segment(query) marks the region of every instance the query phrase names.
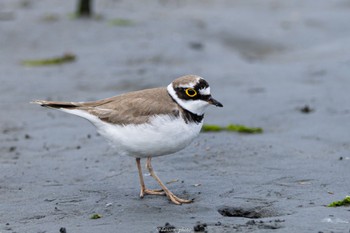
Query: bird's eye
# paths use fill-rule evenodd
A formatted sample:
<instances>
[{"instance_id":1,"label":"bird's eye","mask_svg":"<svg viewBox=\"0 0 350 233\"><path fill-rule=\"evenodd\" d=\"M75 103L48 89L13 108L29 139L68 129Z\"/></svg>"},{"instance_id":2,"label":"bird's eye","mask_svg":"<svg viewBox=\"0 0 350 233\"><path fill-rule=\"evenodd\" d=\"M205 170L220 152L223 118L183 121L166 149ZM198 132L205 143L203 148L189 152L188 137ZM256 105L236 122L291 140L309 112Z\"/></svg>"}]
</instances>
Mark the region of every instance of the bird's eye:
<instances>
[{"instance_id":1,"label":"bird's eye","mask_svg":"<svg viewBox=\"0 0 350 233\"><path fill-rule=\"evenodd\" d=\"M187 88L185 91L185 93L188 95L186 96L193 97L197 95L197 91L195 89L191 88Z\"/></svg>"}]
</instances>

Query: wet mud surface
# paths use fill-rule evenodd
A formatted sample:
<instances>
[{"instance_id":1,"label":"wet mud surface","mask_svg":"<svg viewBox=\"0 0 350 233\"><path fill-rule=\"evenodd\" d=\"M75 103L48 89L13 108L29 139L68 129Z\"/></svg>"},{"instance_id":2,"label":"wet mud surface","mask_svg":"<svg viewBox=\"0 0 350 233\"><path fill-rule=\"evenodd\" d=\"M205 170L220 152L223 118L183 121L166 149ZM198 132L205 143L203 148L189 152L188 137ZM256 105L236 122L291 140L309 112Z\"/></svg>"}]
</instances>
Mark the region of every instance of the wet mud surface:
<instances>
[{"instance_id":1,"label":"wet mud surface","mask_svg":"<svg viewBox=\"0 0 350 233\"><path fill-rule=\"evenodd\" d=\"M147 5L136 1L95 1L95 12L101 16L94 19L75 19L69 16L75 10L75 1L7 1L0 2L0 123L0 233L29 232L93 233L98 232L309 232L339 233L350 232L350 207L329 208L325 206L349 195L350 179L349 104L350 4L343 0L322 2L288 1L149 1ZM77 117L29 104L34 99L81 101L95 100L134 90L167 85L176 77L191 73L203 76L210 83L213 96L224 104L224 109L210 108L205 117L205 123L224 126L232 123L264 128L262 134L251 135L228 132L202 133L188 148L175 154L153 159L153 166L158 175L177 196L195 200L192 204L177 206L172 204L163 196L147 196L140 200L136 163L133 158L118 156L89 123ZM73 62L56 65L33 67L22 65L24 60L56 57L66 53L74 54L76 58ZM149 188L158 188L153 179L145 174L145 182ZM125 19L128 24L114 23Z\"/></svg>"}]
</instances>

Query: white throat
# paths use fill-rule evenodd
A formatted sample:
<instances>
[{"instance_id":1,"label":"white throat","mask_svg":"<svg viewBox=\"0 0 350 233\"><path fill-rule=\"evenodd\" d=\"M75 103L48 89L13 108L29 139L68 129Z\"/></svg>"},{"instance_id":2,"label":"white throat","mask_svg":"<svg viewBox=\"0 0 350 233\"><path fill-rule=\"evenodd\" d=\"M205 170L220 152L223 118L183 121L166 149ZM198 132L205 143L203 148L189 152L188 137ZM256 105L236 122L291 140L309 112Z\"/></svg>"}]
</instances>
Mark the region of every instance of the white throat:
<instances>
[{"instance_id":1,"label":"white throat","mask_svg":"<svg viewBox=\"0 0 350 233\"><path fill-rule=\"evenodd\" d=\"M183 100L178 97L173 87L173 85L172 83L167 86L167 90L171 97L183 108L187 110L192 113L199 115L203 115L205 111L205 110L209 105L209 103L205 101L201 100Z\"/></svg>"}]
</instances>

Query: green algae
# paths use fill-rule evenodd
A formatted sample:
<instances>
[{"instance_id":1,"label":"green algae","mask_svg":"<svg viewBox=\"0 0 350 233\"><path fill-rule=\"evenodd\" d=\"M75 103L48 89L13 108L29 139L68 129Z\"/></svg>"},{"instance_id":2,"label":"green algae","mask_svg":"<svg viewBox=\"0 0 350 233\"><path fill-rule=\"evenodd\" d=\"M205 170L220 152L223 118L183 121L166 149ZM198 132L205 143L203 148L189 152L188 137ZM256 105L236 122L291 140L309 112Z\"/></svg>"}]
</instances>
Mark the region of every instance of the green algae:
<instances>
[{"instance_id":1,"label":"green algae","mask_svg":"<svg viewBox=\"0 0 350 233\"><path fill-rule=\"evenodd\" d=\"M40 59L26 60L22 61L22 65L27 66L32 66L30 67L37 66L44 66L55 65L59 65L64 63L71 62L75 61L76 57L75 55L70 53L67 53L62 56L55 57L51 58L44 59Z\"/></svg>"},{"instance_id":2,"label":"green algae","mask_svg":"<svg viewBox=\"0 0 350 233\"><path fill-rule=\"evenodd\" d=\"M262 133L263 131L263 129L258 127L249 127L242 125L229 124L226 128L227 131L233 131L242 133L246 133L253 134Z\"/></svg>"},{"instance_id":3,"label":"green algae","mask_svg":"<svg viewBox=\"0 0 350 233\"><path fill-rule=\"evenodd\" d=\"M346 206L350 206L350 196L346 196L343 200L337 201L335 201L329 204L327 207L333 207Z\"/></svg>"},{"instance_id":4,"label":"green algae","mask_svg":"<svg viewBox=\"0 0 350 233\"><path fill-rule=\"evenodd\" d=\"M98 219L102 218L102 215L98 214L93 214L90 218L91 219L95 219L93 220Z\"/></svg>"},{"instance_id":5,"label":"green algae","mask_svg":"<svg viewBox=\"0 0 350 233\"><path fill-rule=\"evenodd\" d=\"M202 127L202 132L217 132L225 130L225 128L217 125L213 125L205 124Z\"/></svg>"},{"instance_id":6,"label":"green algae","mask_svg":"<svg viewBox=\"0 0 350 233\"><path fill-rule=\"evenodd\" d=\"M222 131L237 132L241 133L254 134L263 133L263 129L258 127L248 127L243 125L235 124L230 124L225 127L220 126L218 125L208 124L204 124L202 128L202 132L218 132Z\"/></svg>"},{"instance_id":7,"label":"green algae","mask_svg":"<svg viewBox=\"0 0 350 233\"><path fill-rule=\"evenodd\" d=\"M134 24L133 21L129 20L130 19L117 18L115 19L113 19L109 21L109 24L113 26L130 26Z\"/></svg>"}]
</instances>

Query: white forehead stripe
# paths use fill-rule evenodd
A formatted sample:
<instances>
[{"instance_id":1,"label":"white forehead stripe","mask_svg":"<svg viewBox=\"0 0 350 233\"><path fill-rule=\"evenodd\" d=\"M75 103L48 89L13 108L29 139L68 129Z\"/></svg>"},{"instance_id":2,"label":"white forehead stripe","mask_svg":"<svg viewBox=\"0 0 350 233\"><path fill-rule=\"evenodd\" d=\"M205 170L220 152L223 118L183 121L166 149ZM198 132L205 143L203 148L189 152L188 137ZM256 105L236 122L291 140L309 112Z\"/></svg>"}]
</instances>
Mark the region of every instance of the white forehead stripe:
<instances>
[{"instance_id":1,"label":"white forehead stripe","mask_svg":"<svg viewBox=\"0 0 350 233\"><path fill-rule=\"evenodd\" d=\"M200 78L201 77L196 77L196 80L192 82L184 84L181 84L177 86L180 88L192 88L199 82Z\"/></svg>"},{"instance_id":2,"label":"white forehead stripe","mask_svg":"<svg viewBox=\"0 0 350 233\"><path fill-rule=\"evenodd\" d=\"M199 91L201 95L210 95L210 87L206 87L208 88L200 89Z\"/></svg>"},{"instance_id":3,"label":"white forehead stripe","mask_svg":"<svg viewBox=\"0 0 350 233\"><path fill-rule=\"evenodd\" d=\"M177 86L180 88L193 88L196 84L196 82L193 82L189 83Z\"/></svg>"}]
</instances>

